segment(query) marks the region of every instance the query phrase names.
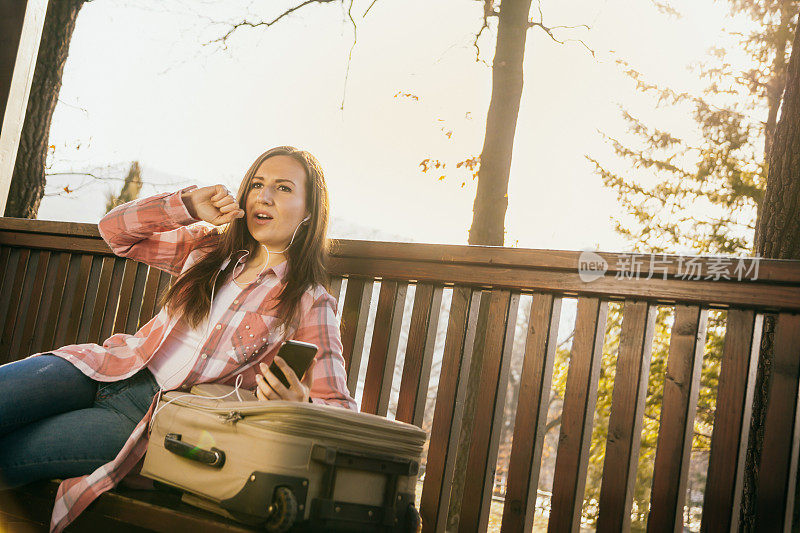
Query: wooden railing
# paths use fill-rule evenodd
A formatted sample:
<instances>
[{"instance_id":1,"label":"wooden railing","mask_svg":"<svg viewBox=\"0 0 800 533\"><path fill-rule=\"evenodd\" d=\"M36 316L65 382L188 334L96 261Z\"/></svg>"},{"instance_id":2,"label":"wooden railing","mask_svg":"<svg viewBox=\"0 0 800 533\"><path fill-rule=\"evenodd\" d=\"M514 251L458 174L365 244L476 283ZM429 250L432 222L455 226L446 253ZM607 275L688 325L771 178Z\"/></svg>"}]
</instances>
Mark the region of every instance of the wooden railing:
<instances>
[{"instance_id":1,"label":"wooden railing","mask_svg":"<svg viewBox=\"0 0 800 533\"><path fill-rule=\"evenodd\" d=\"M653 531L674 530L681 524L709 310L725 310L726 324L702 517L705 527L727 531L738 519L758 355L765 313L774 316L772 383L769 392L757 494L758 527L781 527L791 518L798 451L798 382L800 363L800 262L619 254L342 240L336 243L328 263L332 274L331 293L339 299L342 338L351 391L359 400L361 410L425 426L430 432L421 502L424 531L486 531L489 520L515 338L524 338L524 351L513 419L513 433L505 496L502 512L502 531L528 531L533 523L558 339L571 324L562 324L562 302L577 300L555 464L548 526L550 531L575 531L580 525L609 304L622 304L622 319L596 527L603 532L629 529L639 446L658 306L670 307L673 314L647 526ZM0 315L3 319L0 364L70 343L101 342L115 332L134 332L155 314L157 297L170 283L170 275L112 254L93 225L0 218ZM446 324L442 348L435 346L440 322ZM414 303L409 317L403 316L411 291Z\"/></svg>"}]
</instances>

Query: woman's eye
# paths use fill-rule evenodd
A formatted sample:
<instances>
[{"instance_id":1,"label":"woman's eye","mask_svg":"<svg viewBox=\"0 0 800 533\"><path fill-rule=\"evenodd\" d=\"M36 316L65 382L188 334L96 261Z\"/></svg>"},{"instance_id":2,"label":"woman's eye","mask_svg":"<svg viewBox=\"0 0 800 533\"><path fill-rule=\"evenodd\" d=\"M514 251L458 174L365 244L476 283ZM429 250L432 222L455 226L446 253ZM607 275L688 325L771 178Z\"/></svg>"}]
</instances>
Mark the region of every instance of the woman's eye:
<instances>
[{"instance_id":1,"label":"woman's eye","mask_svg":"<svg viewBox=\"0 0 800 533\"><path fill-rule=\"evenodd\" d=\"M280 189L281 187L285 188L287 192L291 192L291 188L288 188L290 187L284 185L280 185L279 188Z\"/></svg>"},{"instance_id":2,"label":"woman's eye","mask_svg":"<svg viewBox=\"0 0 800 533\"><path fill-rule=\"evenodd\" d=\"M253 182L255 183L251 183L251 188L255 188L258 184L259 187L261 184L257 182Z\"/></svg>"}]
</instances>

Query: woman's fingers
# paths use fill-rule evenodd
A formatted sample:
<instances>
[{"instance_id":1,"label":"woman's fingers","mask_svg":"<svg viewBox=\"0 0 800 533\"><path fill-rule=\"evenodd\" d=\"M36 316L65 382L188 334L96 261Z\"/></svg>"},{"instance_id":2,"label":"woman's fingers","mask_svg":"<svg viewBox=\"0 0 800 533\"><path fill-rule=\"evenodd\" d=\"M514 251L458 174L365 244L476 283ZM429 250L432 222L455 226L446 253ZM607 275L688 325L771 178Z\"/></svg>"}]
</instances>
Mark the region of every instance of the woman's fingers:
<instances>
[{"instance_id":1,"label":"woman's fingers","mask_svg":"<svg viewBox=\"0 0 800 533\"><path fill-rule=\"evenodd\" d=\"M301 381L302 384L311 389L313 383L314 377L314 370L317 363L317 359L313 359L306 371Z\"/></svg>"},{"instance_id":2,"label":"woman's fingers","mask_svg":"<svg viewBox=\"0 0 800 533\"><path fill-rule=\"evenodd\" d=\"M301 392L301 383L299 379L293 369L286 363L284 359L277 355L274 358L274 360L277 365L283 372L290 386L289 388L299 392Z\"/></svg>"},{"instance_id":3,"label":"woman's fingers","mask_svg":"<svg viewBox=\"0 0 800 533\"><path fill-rule=\"evenodd\" d=\"M262 370L263 378L266 382L268 386L272 388L277 395L282 399L288 400L292 399L292 391L283 385L279 379L263 363L259 363Z\"/></svg>"},{"instance_id":4,"label":"woman's fingers","mask_svg":"<svg viewBox=\"0 0 800 533\"><path fill-rule=\"evenodd\" d=\"M256 378L257 389L266 400L278 400L282 399L278 393L270 386L262 375L258 374L257 373Z\"/></svg>"}]
</instances>

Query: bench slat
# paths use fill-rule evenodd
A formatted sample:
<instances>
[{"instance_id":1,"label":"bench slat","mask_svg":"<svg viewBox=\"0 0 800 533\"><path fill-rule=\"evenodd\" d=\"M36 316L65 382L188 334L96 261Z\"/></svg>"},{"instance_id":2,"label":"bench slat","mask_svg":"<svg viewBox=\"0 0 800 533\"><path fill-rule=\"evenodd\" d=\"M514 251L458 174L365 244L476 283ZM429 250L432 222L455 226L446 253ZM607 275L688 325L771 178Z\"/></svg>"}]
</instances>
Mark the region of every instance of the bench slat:
<instances>
[{"instance_id":1,"label":"bench slat","mask_svg":"<svg viewBox=\"0 0 800 533\"><path fill-rule=\"evenodd\" d=\"M156 299L160 275L162 271L153 267L148 267L146 280L142 298L142 304L137 328L141 328L155 316Z\"/></svg>"},{"instance_id":2,"label":"bench slat","mask_svg":"<svg viewBox=\"0 0 800 533\"><path fill-rule=\"evenodd\" d=\"M408 283L389 280L383 280L381 284L370 350L361 403L361 411L386 417L390 397L400 335Z\"/></svg>"},{"instance_id":3,"label":"bench slat","mask_svg":"<svg viewBox=\"0 0 800 533\"><path fill-rule=\"evenodd\" d=\"M100 344L106 339L101 339L101 329L104 317L105 306L110 297L109 292L115 259L112 257L103 257L100 276L98 281L97 294L94 304L91 317L91 324L89 334L89 342Z\"/></svg>"},{"instance_id":4,"label":"bench slat","mask_svg":"<svg viewBox=\"0 0 800 533\"><path fill-rule=\"evenodd\" d=\"M508 383L508 376L512 354L520 297L519 292L495 289L491 293L485 333L476 348L482 351L480 376L464 484L464 491L461 504L459 524L459 532L486 530L493 487L494 475Z\"/></svg>"},{"instance_id":5,"label":"bench slat","mask_svg":"<svg viewBox=\"0 0 800 533\"><path fill-rule=\"evenodd\" d=\"M86 293L84 299L83 306L77 339L77 343L84 343L89 341L92 323L92 314L97 302L102 270L103 257L99 256L92 256L92 260Z\"/></svg>"},{"instance_id":6,"label":"bench slat","mask_svg":"<svg viewBox=\"0 0 800 533\"><path fill-rule=\"evenodd\" d=\"M763 446L758 476L755 531L782 531L791 530L798 459L798 443L800 439L800 425L798 421L798 381L800 377L800 315L779 314L774 334L774 349L769 388L768 408L765 416Z\"/></svg>"},{"instance_id":7,"label":"bench slat","mask_svg":"<svg viewBox=\"0 0 800 533\"><path fill-rule=\"evenodd\" d=\"M142 310L144 288L149 269L148 265L142 263L138 263L133 289L133 295L125 328L126 332L133 334L139 329L140 317Z\"/></svg>"},{"instance_id":8,"label":"bench slat","mask_svg":"<svg viewBox=\"0 0 800 533\"><path fill-rule=\"evenodd\" d=\"M36 338L30 353L36 353L54 349L61 346L56 346L54 341L57 327L60 317L60 312L63 300L71 254L64 252L60 252L58 257L56 270L50 278L51 282L45 295L45 299L43 303L43 308L45 311L41 327L41 336Z\"/></svg>"},{"instance_id":9,"label":"bench slat","mask_svg":"<svg viewBox=\"0 0 800 533\"><path fill-rule=\"evenodd\" d=\"M19 345L15 348L12 347L12 353L19 354L19 356L24 357L32 353L31 350L36 325L40 323L40 313L42 297L44 293L43 288L49 265L51 254L49 251L42 251L39 255L39 259L33 285L29 293L29 302L23 318L25 323Z\"/></svg>"},{"instance_id":10,"label":"bench slat","mask_svg":"<svg viewBox=\"0 0 800 533\"><path fill-rule=\"evenodd\" d=\"M502 527L504 532L517 533L531 530L533 525L545 432L557 345L562 299L548 294L534 294L532 299L518 399L503 512Z\"/></svg>"},{"instance_id":11,"label":"bench slat","mask_svg":"<svg viewBox=\"0 0 800 533\"><path fill-rule=\"evenodd\" d=\"M745 453L750 425L755 376L762 328L762 317L749 310L729 310L728 314L719 381L709 463L701 525L703 531L713 530L728 531L734 523L738 523Z\"/></svg>"},{"instance_id":12,"label":"bench slat","mask_svg":"<svg viewBox=\"0 0 800 533\"><path fill-rule=\"evenodd\" d=\"M380 276L396 279L411 279L421 282L468 284L486 288L504 288L530 291L553 292L589 297L645 299L666 303L683 303L754 308L800 310L800 286L718 280L640 279L631 282L618 280L609 275L587 283L582 280L578 272L528 269L485 265L447 264L372 259L335 257L330 260L331 267L338 272L348 272L355 276Z\"/></svg>"},{"instance_id":13,"label":"bench slat","mask_svg":"<svg viewBox=\"0 0 800 533\"><path fill-rule=\"evenodd\" d=\"M626 300L623 309L623 319L617 360L603 471L603 480L599 501L598 532L613 532L630 530L631 512L641 437L641 429L648 382L657 308L642 301Z\"/></svg>"},{"instance_id":14,"label":"bench slat","mask_svg":"<svg viewBox=\"0 0 800 533\"><path fill-rule=\"evenodd\" d=\"M705 345L708 312L696 306L676 306L670 341L655 461L654 466L650 511L647 523L648 533L683 530L683 513L689 469L696 408L698 399L703 355Z\"/></svg>"},{"instance_id":15,"label":"bench slat","mask_svg":"<svg viewBox=\"0 0 800 533\"><path fill-rule=\"evenodd\" d=\"M92 255L84 255L79 257L80 265L79 270L73 285L68 285L67 289L72 292L71 304L66 328L63 333L62 341L61 345L77 343L80 322L81 322L83 306L87 293L88 284L92 263Z\"/></svg>"},{"instance_id":16,"label":"bench slat","mask_svg":"<svg viewBox=\"0 0 800 533\"><path fill-rule=\"evenodd\" d=\"M115 259L112 271L109 292L109 297L105 303L105 307L103 313L103 320L101 328L101 337L104 341L112 335L121 331L114 329L121 285L125 267L125 263L130 261L123 258L119 257Z\"/></svg>"},{"instance_id":17,"label":"bench slat","mask_svg":"<svg viewBox=\"0 0 800 533\"><path fill-rule=\"evenodd\" d=\"M126 261L124 265L124 270L120 290L119 302L113 328L113 332L135 333L127 330L128 317L131 312L132 302L131 298L139 263L131 261Z\"/></svg>"},{"instance_id":18,"label":"bench slat","mask_svg":"<svg viewBox=\"0 0 800 533\"><path fill-rule=\"evenodd\" d=\"M23 284L30 255L30 250L21 249L15 262L16 266L16 270L9 284L3 289L9 293L8 306L6 310L6 318L0 342L0 364L18 359L18 354L11 353L11 343L14 329L18 320L19 312L19 306L21 298Z\"/></svg>"},{"instance_id":19,"label":"bench slat","mask_svg":"<svg viewBox=\"0 0 800 533\"><path fill-rule=\"evenodd\" d=\"M343 347L343 356L348 374L347 385L351 395L355 395L356 387L363 354L364 342L374 282L370 279L349 277L347 284L341 323L341 336Z\"/></svg>"},{"instance_id":20,"label":"bench slat","mask_svg":"<svg viewBox=\"0 0 800 533\"><path fill-rule=\"evenodd\" d=\"M421 427L428 394L428 388L443 291L442 285L417 284L403 366L396 416L397 420L413 424Z\"/></svg>"},{"instance_id":21,"label":"bench slat","mask_svg":"<svg viewBox=\"0 0 800 533\"><path fill-rule=\"evenodd\" d=\"M31 252L27 263L25 267L24 277L22 281L22 289L17 303L16 301L16 317L15 324L11 331L8 348L10 357L14 357L20 353L20 346L27 315L26 312L30 303L32 288L38 267L40 254L40 251L36 250Z\"/></svg>"},{"instance_id":22,"label":"bench slat","mask_svg":"<svg viewBox=\"0 0 800 533\"><path fill-rule=\"evenodd\" d=\"M5 246L0 246L0 287L3 287L6 279L7 270L9 266L9 258L12 248Z\"/></svg>"},{"instance_id":23,"label":"bench slat","mask_svg":"<svg viewBox=\"0 0 800 533\"><path fill-rule=\"evenodd\" d=\"M451 496L452 482L455 470L456 454L461 428L470 367L472 358L482 291L456 285L453 290L439 382L436 399L433 423L430 435L420 508L424 533L431 533L445 530Z\"/></svg>"},{"instance_id":24,"label":"bench slat","mask_svg":"<svg viewBox=\"0 0 800 533\"><path fill-rule=\"evenodd\" d=\"M330 288L329 293L336 299L338 304L342 283L343 278L340 276L330 275Z\"/></svg>"},{"instance_id":25,"label":"bench slat","mask_svg":"<svg viewBox=\"0 0 800 533\"><path fill-rule=\"evenodd\" d=\"M604 337L609 304L596 298L578 298L574 337L571 350L560 428L559 443L557 451L548 530L553 533L578 530L580 523L581 512L584 497L593 419L596 403Z\"/></svg>"}]
</instances>

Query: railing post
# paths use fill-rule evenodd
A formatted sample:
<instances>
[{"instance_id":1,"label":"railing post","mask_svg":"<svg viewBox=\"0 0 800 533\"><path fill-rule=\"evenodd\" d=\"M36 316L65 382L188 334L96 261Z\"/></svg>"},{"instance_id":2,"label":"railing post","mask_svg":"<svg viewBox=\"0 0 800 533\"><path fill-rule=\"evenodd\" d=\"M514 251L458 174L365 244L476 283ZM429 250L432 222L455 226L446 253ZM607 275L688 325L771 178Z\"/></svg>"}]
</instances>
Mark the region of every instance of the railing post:
<instances>
[{"instance_id":1,"label":"railing post","mask_svg":"<svg viewBox=\"0 0 800 533\"><path fill-rule=\"evenodd\" d=\"M0 2L0 114L3 118L0 133L0 215L4 214L17 154L42 34L48 0L28 0L26 1Z\"/></svg>"}]
</instances>

